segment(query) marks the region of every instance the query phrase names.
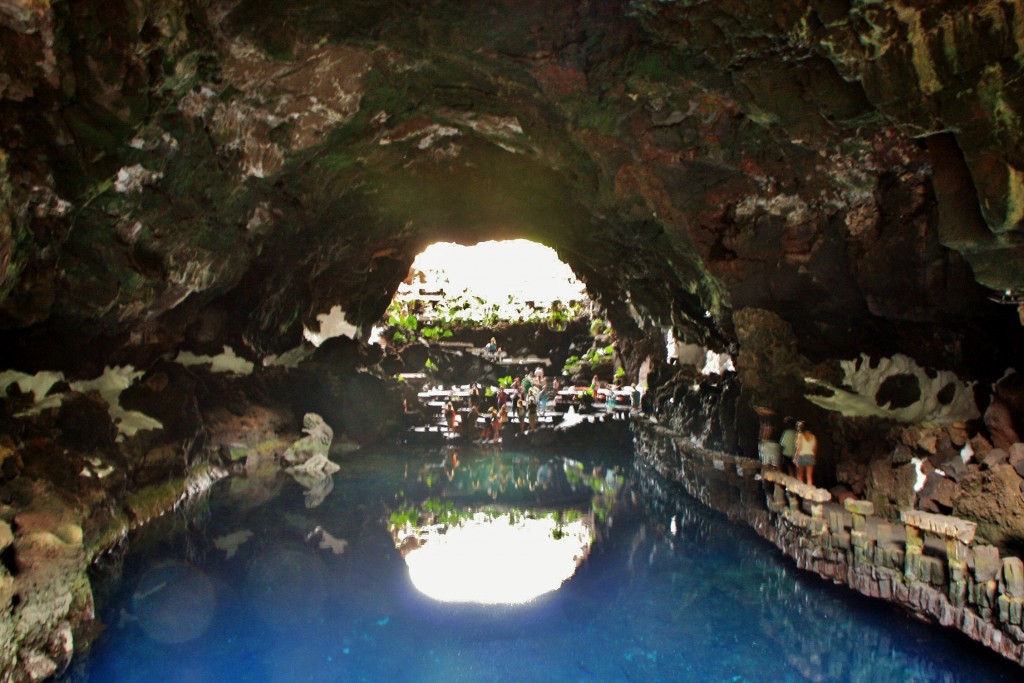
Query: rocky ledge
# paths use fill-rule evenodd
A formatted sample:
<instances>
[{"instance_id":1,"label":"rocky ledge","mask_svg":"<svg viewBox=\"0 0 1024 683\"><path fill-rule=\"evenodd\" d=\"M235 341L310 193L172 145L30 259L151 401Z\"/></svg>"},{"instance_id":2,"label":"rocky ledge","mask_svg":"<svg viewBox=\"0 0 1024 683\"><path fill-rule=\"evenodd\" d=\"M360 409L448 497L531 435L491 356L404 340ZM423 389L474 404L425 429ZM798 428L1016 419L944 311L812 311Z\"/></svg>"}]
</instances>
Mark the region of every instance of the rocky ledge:
<instances>
[{"instance_id":1,"label":"rocky ledge","mask_svg":"<svg viewBox=\"0 0 1024 683\"><path fill-rule=\"evenodd\" d=\"M897 604L928 620L958 630L1010 660L1024 666L1024 560L976 538L977 524L966 519L906 509L898 522L876 515L872 502L848 497L840 506L826 490L809 486L751 459L701 449L680 434L651 422L638 422L635 427L637 455L669 480L680 482L689 493L708 506L726 513L731 519L748 524L795 561L798 567L867 595Z\"/></svg>"}]
</instances>

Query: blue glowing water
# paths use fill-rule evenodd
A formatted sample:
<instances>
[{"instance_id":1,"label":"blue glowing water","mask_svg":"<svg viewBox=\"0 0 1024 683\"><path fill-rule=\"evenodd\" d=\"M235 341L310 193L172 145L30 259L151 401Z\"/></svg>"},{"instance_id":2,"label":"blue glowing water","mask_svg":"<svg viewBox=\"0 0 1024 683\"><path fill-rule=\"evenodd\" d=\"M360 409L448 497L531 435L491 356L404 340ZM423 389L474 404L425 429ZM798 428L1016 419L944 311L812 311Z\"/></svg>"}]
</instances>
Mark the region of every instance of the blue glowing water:
<instances>
[{"instance_id":1,"label":"blue glowing water","mask_svg":"<svg viewBox=\"0 0 1024 683\"><path fill-rule=\"evenodd\" d=\"M286 476L222 481L196 509L159 522L132 539L130 552L115 562L121 580L97 591L101 617L108 626L88 657L80 658L66 679L91 682L368 681L692 681L756 682L851 681L870 683L930 681L1020 681L1021 670L949 631L919 623L886 606L796 571L787 559L748 529L735 526L648 473L624 465L622 486L594 497L593 510L600 510L599 538L577 574L560 589L526 605L493 607L436 603L416 592L386 524L399 499L442 489L444 481L461 505L477 496L500 496L479 473L508 473L509 489L521 505L535 493L523 482L538 474L537 457L525 465L496 465L496 455L463 453L461 479L421 454L382 453L350 456L321 505L306 509L302 488ZM321 546L317 526L348 543L340 554Z\"/></svg>"}]
</instances>

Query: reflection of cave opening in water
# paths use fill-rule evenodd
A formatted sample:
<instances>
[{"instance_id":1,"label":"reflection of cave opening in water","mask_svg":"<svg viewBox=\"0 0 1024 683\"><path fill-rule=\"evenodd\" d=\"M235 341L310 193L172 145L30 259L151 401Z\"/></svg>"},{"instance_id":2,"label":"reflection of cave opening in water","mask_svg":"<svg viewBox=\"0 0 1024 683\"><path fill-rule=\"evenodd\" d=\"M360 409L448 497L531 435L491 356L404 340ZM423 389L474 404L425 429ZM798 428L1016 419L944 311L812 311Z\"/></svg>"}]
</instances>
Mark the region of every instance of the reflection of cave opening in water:
<instances>
[{"instance_id":1,"label":"reflection of cave opening in water","mask_svg":"<svg viewBox=\"0 0 1024 683\"><path fill-rule=\"evenodd\" d=\"M410 536L415 535L418 545L405 554L411 581L420 592L438 601L486 604L517 604L527 602L559 588L565 580L571 578L588 553L593 539L589 526L582 519L560 524L551 516L537 518L508 514L493 516L480 512L454 526L438 525L403 531Z\"/></svg>"}]
</instances>

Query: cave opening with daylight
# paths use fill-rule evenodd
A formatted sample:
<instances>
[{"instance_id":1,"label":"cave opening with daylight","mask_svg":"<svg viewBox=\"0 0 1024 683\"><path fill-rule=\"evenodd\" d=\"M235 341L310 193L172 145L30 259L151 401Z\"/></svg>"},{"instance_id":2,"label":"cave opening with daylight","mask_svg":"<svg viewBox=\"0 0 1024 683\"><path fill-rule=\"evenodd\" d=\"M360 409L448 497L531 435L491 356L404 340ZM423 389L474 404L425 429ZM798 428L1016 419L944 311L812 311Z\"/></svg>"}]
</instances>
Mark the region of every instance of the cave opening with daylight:
<instances>
[{"instance_id":1,"label":"cave opening with daylight","mask_svg":"<svg viewBox=\"0 0 1024 683\"><path fill-rule=\"evenodd\" d=\"M0 656L0 680L508 680L928 680L1019 681L1024 661L1024 3L1010 0L459 2L4 0L0 3ZM517 582L536 569L534 592ZM976 641L981 655L950 640Z\"/></svg>"},{"instance_id":2,"label":"cave opening with daylight","mask_svg":"<svg viewBox=\"0 0 1024 683\"><path fill-rule=\"evenodd\" d=\"M400 284L383 321L384 325L375 330L374 339L386 343L402 343L420 337L428 341L450 338L457 328L483 330L514 323L548 323L554 328L564 330L566 322L590 311L590 300L585 286L552 248L524 239L484 241L470 246L440 241L427 247L416 257L405 280Z\"/></svg>"}]
</instances>

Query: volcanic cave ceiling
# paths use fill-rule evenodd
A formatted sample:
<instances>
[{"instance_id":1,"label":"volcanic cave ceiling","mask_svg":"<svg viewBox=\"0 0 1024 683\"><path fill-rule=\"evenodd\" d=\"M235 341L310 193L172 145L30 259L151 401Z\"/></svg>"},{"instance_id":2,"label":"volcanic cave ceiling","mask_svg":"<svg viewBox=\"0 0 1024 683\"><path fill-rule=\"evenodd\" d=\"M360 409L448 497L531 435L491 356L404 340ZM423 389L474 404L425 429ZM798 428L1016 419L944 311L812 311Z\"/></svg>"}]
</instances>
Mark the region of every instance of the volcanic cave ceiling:
<instances>
[{"instance_id":1,"label":"volcanic cave ceiling","mask_svg":"<svg viewBox=\"0 0 1024 683\"><path fill-rule=\"evenodd\" d=\"M966 346L994 345L1019 331L1014 308L990 303L989 295L1024 289L1024 127L1024 5L1018 0L646 0L437 2L288 0L0 0L0 339L24 367L80 364L90 349L100 361L142 360L175 347L230 344L254 357L290 348L335 304L363 330L379 318L416 254L431 242L524 237L552 246L584 281L624 334L638 336L671 325L682 339L721 349L736 344L735 312L762 309L787 322L811 359L913 347L925 361L962 364ZM501 262L493 273L528 266Z\"/></svg>"}]
</instances>

